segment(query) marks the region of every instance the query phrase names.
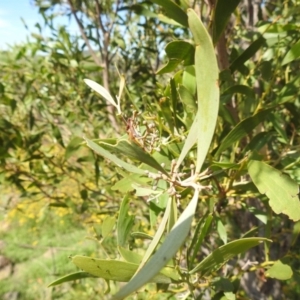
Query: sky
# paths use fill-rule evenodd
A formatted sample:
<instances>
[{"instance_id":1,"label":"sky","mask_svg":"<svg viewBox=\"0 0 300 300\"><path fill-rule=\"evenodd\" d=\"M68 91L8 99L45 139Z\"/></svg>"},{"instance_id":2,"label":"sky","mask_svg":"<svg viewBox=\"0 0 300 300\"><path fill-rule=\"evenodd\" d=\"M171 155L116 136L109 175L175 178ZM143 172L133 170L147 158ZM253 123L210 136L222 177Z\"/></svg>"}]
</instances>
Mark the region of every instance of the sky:
<instances>
[{"instance_id":1,"label":"sky","mask_svg":"<svg viewBox=\"0 0 300 300\"><path fill-rule=\"evenodd\" d=\"M30 32L38 32L34 25L38 22L43 27L44 22L42 16L39 16L38 9L31 4L32 0L0 0L0 50L5 50L10 49L8 45L12 45L21 43L26 41L26 36L30 36ZM67 25L69 21L66 17L65 19L60 18L58 21L60 25ZM78 31L75 23L69 25L74 30ZM29 31L28 31L21 20L22 17L28 27Z\"/></svg>"}]
</instances>

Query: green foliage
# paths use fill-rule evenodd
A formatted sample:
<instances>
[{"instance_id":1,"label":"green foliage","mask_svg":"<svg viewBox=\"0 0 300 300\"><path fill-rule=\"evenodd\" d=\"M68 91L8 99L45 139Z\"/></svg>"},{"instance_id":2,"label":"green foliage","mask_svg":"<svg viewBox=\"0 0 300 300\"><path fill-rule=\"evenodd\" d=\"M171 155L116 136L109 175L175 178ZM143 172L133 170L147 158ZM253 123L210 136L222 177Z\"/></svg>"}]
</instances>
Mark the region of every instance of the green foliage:
<instances>
[{"instance_id":1,"label":"green foliage","mask_svg":"<svg viewBox=\"0 0 300 300\"><path fill-rule=\"evenodd\" d=\"M283 174L276 169L262 162L258 161L251 160L248 164L248 170L251 177L253 181L258 188L261 193L267 195L270 200L269 204L276 214L283 213L287 215L294 221L300 221L300 203L298 198L299 188L298 184L289 177Z\"/></svg>"},{"instance_id":2,"label":"green foliage","mask_svg":"<svg viewBox=\"0 0 300 300\"><path fill-rule=\"evenodd\" d=\"M74 289L69 289L69 295L78 290L78 283L95 282L93 289L102 300L107 292L114 299L151 299L178 299L183 294L186 299L202 299L204 293L214 299L237 299L262 293L259 280L249 279L248 274L260 273L263 280L270 278L281 280L284 291L296 298L299 291L289 287L299 284L298 226L299 216L299 92L298 57L299 31L296 24L300 14L293 10L294 1L278 3L279 11L270 0L258 7L255 28L251 11L246 12L244 1L217 2L215 7L195 1L106 1L68 1L67 10L81 28L85 51L81 51L82 40L69 34L65 28L55 29L52 23L56 10L64 2L36 0L46 24L52 31L51 46L40 30L34 41L6 53L2 62L0 93L2 118L0 123L1 159L1 184L7 189L13 186L18 188L17 203L14 207L7 196L6 203L12 217L19 210L26 210L26 203L43 203L44 211L60 211L81 225L90 224L94 231L89 237L96 247L95 251L76 249L77 253L70 253L73 264L83 271L66 274L68 268L60 272L60 278L52 278L51 291L74 281ZM74 298L91 295L87 290ZM54 226L63 239L62 227ZM282 245L288 234L292 241ZM97 286L98 281L103 283L101 293ZM160 53L165 46L166 58ZM271 292L266 297L272 298L276 294ZM129 283L120 286L119 281Z\"/></svg>"}]
</instances>

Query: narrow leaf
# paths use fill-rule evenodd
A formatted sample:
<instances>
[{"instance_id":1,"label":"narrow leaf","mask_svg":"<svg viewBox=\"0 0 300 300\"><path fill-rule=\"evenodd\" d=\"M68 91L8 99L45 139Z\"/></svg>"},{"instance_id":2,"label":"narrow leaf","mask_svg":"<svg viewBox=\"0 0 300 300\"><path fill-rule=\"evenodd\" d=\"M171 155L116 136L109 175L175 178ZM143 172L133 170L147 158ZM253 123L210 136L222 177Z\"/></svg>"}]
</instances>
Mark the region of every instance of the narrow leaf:
<instances>
[{"instance_id":1,"label":"narrow leaf","mask_svg":"<svg viewBox=\"0 0 300 300\"><path fill-rule=\"evenodd\" d=\"M115 260L107 260L99 259L83 256L76 255L72 258L72 262L79 268L97 277L104 278L102 279L116 281L125 282L129 281L137 269L139 264L135 264L127 262ZM153 278L152 277L152 282L161 283L172 283L169 277L159 274Z\"/></svg>"},{"instance_id":2,"label":"narrow leaf","mask_svg":"<svg viewBox=\"0 0 300 300\"><path fill-rule=\"evenodd\" d=\"M117 165L117 166L122 167L126 170L133 173L141 174L145 174L145 171L136 167L136 166L129 164L120 159L116 156L112 154L111 153L92 141L86 138L85 137L85 141L86 141L88 146L92 149L98 154L108 159Z\"/></svg>"},{"instance_id":3,"label":"narrow leaf","mask_svg":"<svg viewBox=\"0 0 300 300\"><path fill-rule=\"evenodd\" d=\"M234 241L222 246L214 251L202 261L192 270L188 273L192 274L197 273L201 276L214 272L222 267L227 261L231 259L235 256L244 252L256 246L263 241L270 241L264 238L246 238Z\"/></svg>"},{"instance_id":4,"label":"narrow leaf","mask_svg":"<svg viewBox=\"0 0 300 300\"><path fill-rule=\"evenodd\" d=\"M269 203L273 211L277 214L282 213L287 215L291 220L296 221L300 220L300 203L298 193L299 195L299 188L298 184L287 175L272 167L260 161L251 160L248 165L248 170L252 180L257 187L260 193L266 194L269 199Z\"/></svg>"},{"instance_id":5,"label":"narrow leaf","mask_svg":"<svg viewBox=\"0 0 300 300\"><path fill-rule=\"evenodd\" d=\"M127 261L133 263L138 264L141 262L142 258L142 256L134 252L121 247L118 248L118 249L123 258ZM170 278L175 281L178 281L180 278L180 276L176 270L172 267L165 267L159 272L162 274Z\"/></svg>"},{"instance_id":6,"label":"narrow leaf","mask_svg":"<svg viewBox=\"0 0 300 300\"><path fill-rule=\"evenodd\" d=\"M109 102L109 103L117 108L119 115L121 112L118 105L116 103L112 96L110 94L104 87L97 83L89 79L84 79L84 82L91 88L99 94Z\"/></svg>"},{"instance_id":7,"label":"narrow leaf","mask_svg":"<svg viewBox=\"0 0 300 300\"><path fill-rule=\"evenodd\" d=\"M130 294L141 287L157 274L168 262L176 253L186 238L188 234L191 224L197 205L199 193L199 189L195 189L194 195L191 201L187 207L181 215L171 231L167 236L164 242L154 255L151 258L147 264L133 277L131 281L120 290L112 299L115 300L123 299Z\"/></svg>"},{"instance_id":8,"label":"narrow leaf","mask_svg":"<svg viewBox=\"0 0 300 300\"><path fill-rule=\"evenodd\" d=\"M188 8L188 14L189 26L192 32L196 44L195 61L195 69L197 85L198 113L198 119L199 126L197 132L197 136L198 140L196 172L200 172L213 137L217 119L219 107L219 91L218 78L219 72L214 48L210 37L202 22L198 17L194 10Z\"/></svg>"},{"instance_id":9,"label":"narrow leaf","mask_svg":"<svg viewBox=\"0 0 300 300\"><path fill-rule=\"evenodd\" d=\"M249 60L261 47L265 42L265 39L261 36L256 40L239 56L234 60L230 66L231 73L243 66L245 62Z\"/></svg>"},{"instance_id":10,"label":"narrow leaf","mask_svg":"<svg viewBox=\"0 0 300 300\"><path fill-rule=\"evenodd\" d=\"M233 86L232 86L227 89L222 93L221 97L226 96L230 96L237 93L240 94L242 94L251 98L255 98L255 93L251 87L244 85L235 85Z\"/></svg>"},{"instance_id":11,"label":"narrow leaf","mask_svg":"<svg viewBox=\"0 0 300 300\"><path fill-rule=\"evenodd\" d=\"M214 44L216 44L223 31L224 31L231 15L234 11L238 5L241 0L232 0L228 1L217 1L217 4L215 10L213 25L213 38Z\"/></svg>"},{"instance_id":12,"label":"narrow leaf","mask_svg":"<svg viewBox=\"0 0 300 300\"><path fill-rule=\"evenodd\" d=\"M123 247L126 243L128 237L132 228L134 221L134 216L130 216L128 213L129 209L129 200L130 202L128 195L126 195L123 199L120 208L119 215L117 223L117 236L118 246Z\"/></svg>"},{"instance_id":13,"label":"narrow leaf","mask_svg":"<svg viewBox=\"0 0 300 300\"><path fill-rule=\"evenodd\" d=\"M164 169L150 154L146 152L138 145L134 143L130 143L126 140L122 140L118 142L116 146L108 145L110 144L105 144L105 148L111 149L123 154L129 158L132 159L136 160L149 166L167 175L169 174L164 170Z\"/></svg>"},{"instance_id":14,"label":"narrow leaf","mask_svg":"<svg viewBox=\"0 0 300 300\"><path fill-rule=\"evenodd\" d=\"M258 126L260 122L264 121L266 116L274 109L272 108L273 109L269 109L261 111L254 115L245 119L236 125L227 135L223 140L216 153L216 157L217 156L223 151L238 141L239 141L248 134L257 126Z\"/></svg>"},{"instance_id":15,"label":"narrow leaf","mask_svg":"<svg viewBox=\"0 0 300 300\"><path fill-rule=\"evenodd\" d=\"M169 200L163 217L155 234L149 246L148 247L146 252L143 258L139 267L139 270L144 266L149 259L151 255L152 255L158 244L161 239L165 229L170 215L172 203L172 198L169 198Z\"/></svg>"},{"instance_id":16,"label":"narrow leaf","mask_svg":"<svg viewBox=\"0 0 300 300\"><path fill-rule=\"evenodd\" d=\"M186 139L183 147L180 153L180 155L176 163L176 168L178 168L183 161L187 154L189 153L190 149L194 146L197 141L200 121L199 119L200 117L198 112L191 127L188 135Z\"/></svg>"},{"instance_id":17,"label":"narrow leaf","mask_svg":"<svg viewBox=\"0 0 300 300\"><path fill-rule=\"evenodd\" d=\"M192 242L188 250L188 265L190 269L192 265L193 264L204 239L210 231L212 222L214 218L211 213L207 216L202 218L199 222L195 231L194 238L193 236ZM202 225L203 221L204 223L203 227ZM200 230L200 234L198 234L199 232Z\"/></svg>"},{"instance_id":18,"label":"narrow leaf","mask_svg":"<svg viewBox=\"0 0 300 300\"><path fill-rule=\"evenodd\" d=\"M300 56L300 40L295 44L294 44L285 56L282 62L282 66L287 64L299 58Z\"/></svg>"},{"instance_id":19,"label":"narrow leaf","mask_svg":"<svg viewBox=\"0 0 300 300\"><path fill-rule=\"evenodd\" d=\"M151 0L152 2L157 4L163 7L164 8L167 15L169 17L176 21L178 23L185 27L188 27L187 15L186 14L175 2L168 0Z\"/></svg>"},{"instance_id":20,"label":"narrow leaf","mask_svg":"<svg viewBox=\"0 0 300 300\"><path fill-rule=\"evenodd\" d=\"M75 273L69 274L58 279L49 284L48 287L55 286L63 283L66 282L82 279L87 278L94 277L96 277L86 272L84 272L80 271Z\"/></svg>"},{"instance_id":21,"label":"narrow leaf","mask_svg":"<svg viewBox=\"0 0 300 300\"><path fill-rule=\"evenodd\" d=\"M116 222L116 221L115 217L109 216L107 216L103 221L103 223L101 227L102 229L102 236L103 240L105 238L111 233Z\"/></svg>"}]
</instances>

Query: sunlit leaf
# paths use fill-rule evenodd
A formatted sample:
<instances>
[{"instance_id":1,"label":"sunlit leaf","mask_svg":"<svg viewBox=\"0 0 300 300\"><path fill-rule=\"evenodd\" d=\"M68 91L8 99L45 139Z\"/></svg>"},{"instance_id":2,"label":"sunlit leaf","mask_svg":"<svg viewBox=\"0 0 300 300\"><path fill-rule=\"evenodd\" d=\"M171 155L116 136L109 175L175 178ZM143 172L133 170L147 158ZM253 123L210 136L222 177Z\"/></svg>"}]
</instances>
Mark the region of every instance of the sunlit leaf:
<instances>
[{"instance_id":1,"label":"sunlit leaf","mask_svg":"<svg viewBox=\"0 0 300 300\"><path fill-rule=\"evenodd\" d=\"M118 105L110 94L104 87L97 83L89 79L84 79L84 82L91 88L99 94L112 105L117 108L118 114L121 114L120 106Z\"/></svg>"},{"instance_id":2,"label":"sunlit leaf","mask_svg":"<svg viewBox=\"0 0 300 300\"><path fill-rule=\"evenodd\" d=\"M111 153L92 141L86 138L85 137L85 141L87 142L87 145L97 153L104 157L108 159L117 165L117 166L122 167L126 170L133 173L141 174L145 174L145 171L136 167L136 166L130 164L120 159L116 156L112 154Z\"/></svg>"},{"instance_id":3,"label":"sunlit leaf","mask_svg":"<svg viewBox=\"0 0 300 300\"><path fill-rule=\"evenodd\" d=\"M130 200L128 195L126 195L123 199L120 207L118 220L117 223L117 238L118 246L123 247L124 247L127 241L129 235L134 223L134 216L128 214L129 210L129 202Z\"/></svg>"},{"instance_id":4,"label":"sunlit leaf","mask_svg":"<svg viewBox=\"0 0 300 300\"><path fill-rule=\"evenodd\" d=\"M198 202L199 190L195 190L194 196L187 207L181 215L161 246L150 259L146 265L133 277L131 281L120 290L113 298L113 300L123 299L124 298L151 280L168 262L176 253L184 241L189 231L196 208Z\"/></svg>"},{"instance_id":5,"label":"sunlit leaf","mask_svg":"<svg viewBox=\"0 0 300 300\"><path fill-rule=\"evenodd\" d=\"M282 66L287 64L299 58L300 56L300 39L298 42L294 44L285 56L282 62Z\"/></svg>"},{"instance_id":6,"label":"sunlit leaf","mask_svg":"<svg viewBox=\"0 0 300 300\"><path fill-rule=\"evenodd\" d=\"M172 203L172 199L170 197L163 217L154 236L151 241L151 242L147 248L147 249L140 264L138 271L144 266L154 252L160 241L162 237L168 221L170 215Z\"/></svg>"},{"instance_id":7,"label":"sunlit leaf","mask_svg":"<svg viewBox=\"0 0 300 300\"><path fill-rule=\"evenodd\" d=\"M123 154L129 158L138 161L147 165L167 175L168 174L165 170L150 154L145 151L138 145L134 143L130 143L126 140L120 140L116 145L102 144L102 146L113 151L118 151L118 152Z\"/></svg>"},{"instance_id":8,"label":"sunlit leaf","mask_svg":"<svg viewBox=\"0 0 300 300\"><path fill-rule=\"evenodd\" d=\"M138 174L127 174L125 175L121 175L125 177L115 183L111 188L113 190L118 190L123 193L126 193L130 191L133 191L134 189L133 185L136 184L146 185L149 181L152 181L152 179L148 177L142 177Z\"/></svg>"},{"instance_id":9,"label":"sunlit leaf","mask_svg":"<svg viewBox=\"0 0 300 300\"><path fill-rule=\"evenodd\" d=\"M190 269L193 264L200 248L204 239L210 231L211 229L211 225L214 218L212 214L210 214L200 219L200 220L197 225L191 244L188 249L187 255L188 265Z\"/></svg>"},{"instance_id":10,"label":"sunlit leaf","mask_svg":"<svg viewBox=\"0 0 300 300\"><path fill-rule=\"evenodd\" d=\"M143 256L137 253L120 246L119 245L118 250L119 252L123 258L124 259L128 262L138 264L140 264L141 260L142 260Z\"/></svg>"},{"instance_id":11,"label":"sunlit leaf","mask_svg":"<svg viewBox=\"0 0 300 300\"><path fill-rule=\"evenodd\" d=\"M102 226L102 235L103 239L107 237L112 231L114 226L115 226L116 222L116 221L115 217L111 216L107 216L103 221Z\"/></svg>"},{"instance_id":12,"label":"sunlit leaf","mask_svg":"<svg viewBox=\"0 0 300 300\"><path fill-rule=\"evenodd\" d=\"M63 283L66 282L82 279L87 278L94 277L96 277L86 272L84 272L80 271L82 272L77 272L70 274L69 274L58 279L49 284L48 287L55 286Z\"/></svg>"},{"instance_id":13,"label":"sunlit leaf","mask_svg":"<svg viewBox=\"0 0 300 300\"><path fill-rule=\"evenodd\" d=\"M138 264L141 262L142 258L142 256L141 255L134 252L121 247L118 248L118 249L123 258L127 261L133 263ZM170 278L175 281L178 281L180 278L180 276L177 271L172 267L165 267L159 272L162 274Z\"/></svg>"},{"instance_id":14,"label":"sunlit leaf","mask_svg":"<svg viewBox=\"0 0 300 300\"><path fill-rule=\"evenodd\" d=\"M97 277L104 278L102 279L116 281L125 282L129 281L134 274L138 267L138 264L135 264L127 262L115 260L107 260L99 259L83 256L75 255L77 256L72 257L72 262L79 268ZM161 274L159 274L152 278L151 277L151 282L162 283L171 283L171 279Z\"/></svg>"},{"instance_id":15,"label":"sunlit leaf","mask_svg":"<svg viewBox=\"0 0 300 300\"><path fill-rule=\"evenodd\" d=\"M169 60L169 62L159 70L158 69L157 74L161 74L165 73L170 72L176 69L177 65L182 62L187 66L188 65L192 65L194 62L194 57L195 49L193 45L187 42L183 41L174 41L170 43L165 47L165 51Z\"/></svg>"},{"instance_id":16,"label":"sunlit leaf","mask_svg":"<svg viewBox=\"0 0 300 300\"><path fill-rule=\"evenodd\" d=\"M219 72L217 61L213 45L209 35L203 24L193 9L188 9L188 14L189 26L192 32L196 46L195 59L195 69L197 85L198 112L197 114L198 120L197 137L198 141L197 148L197 157L196 172L200 172L209 148L215 129L219 107L219 86L218 82Z\"/></svg>"},{"instance_id":17,"label":"sunlit leaf","mask_svg":"<svg viewBox=\"0 0 300 300\"><path fill-rule=\"evenodd\" d=\"M282 213L287 215L291 220L296 221L300 220L300 203L298 193L299 195L299 185L287 175L261 161L251 160L248 164L248 170L252 180L262 194L266 194L269 199L269 203L271 207L276 214Z\"/></svg>"},{"instance_id":18,"label":"sunlit leaf","mask_svg":"<svg viewBox=\"0 0 300 300\"><path fill-rule=\"evenodd\" d=\"M284 264L279 260L273 264L273 266L266 271L265 274L267 277L274 278L280 280L286 280L290 279L293 275L293 272L290 266L286 264Z\"/></svg>"},{"instance_id":19,"label":"sunlit leaf","mask_svg":"<svg viewBox=\"0 0 300 300\"><path fill-rule=\"evenodd\" d=\"M218 232L220 237L224 244L228 243L227 242L227 234L226 229L222 222L220 218L218 218L217 221L217 232Z\"/></svg>"},{"instance_id":20,"label":"sunlit leaf","mask_svg":"<svg viewBox=\"0 0 300 300\"><path fill-rule=\"evenodd\" d=\"M185 12L174 2L170 0L150 0L153 2L163 7L165 11L167 16L173 19L178 23L185 27L188 27L187 16Z\"/></svg>"},{"instance_id":21,"label":"sunlit leaf","mask_svg":"<svg viewBox=\"0 0 300 300\"><path fill-rule=\"evenodd\" d=\"M193 64L192 66L187 66L184 71L183 73L182 80L182 85L194 96L196 92L197 87L196 84L195 68Z\"/></svg>"}]
</instances>

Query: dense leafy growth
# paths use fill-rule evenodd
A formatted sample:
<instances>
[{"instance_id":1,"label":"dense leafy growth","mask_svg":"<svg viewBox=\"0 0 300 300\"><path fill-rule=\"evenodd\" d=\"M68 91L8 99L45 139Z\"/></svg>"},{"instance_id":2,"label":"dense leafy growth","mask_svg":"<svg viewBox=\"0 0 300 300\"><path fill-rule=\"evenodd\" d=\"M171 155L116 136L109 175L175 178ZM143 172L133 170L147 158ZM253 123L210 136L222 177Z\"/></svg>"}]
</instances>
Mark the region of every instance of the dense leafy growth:
<instances>
[{"instance_id":1,"label":"dense leafy growth","mask_svg":"<svg viewBox=\"0 0 300 300\"><path fill-rule=\"evenodd\" d=\"M32 33L30 40L1 53L0 90L0 177L3 232L2 257L16 265L13 275L4 277L5 287L0 287L0 295L7 298L15 293L23 299L182 299L298 299L300 294L299 257L300 208L299 193L300 174L299 69L300 46L299 11L296 7L297 0L284 1L208 1L168 0L78 1L34 0L46 24L35 24L38 32ZM73 18L78 26L81 36L73 36L66 27L55 27L55 19L58 13ZM51 35L47 37L42 28L50 29ZM20 277L23 285L15 287ZM37 271L39 261L42 271Z\"/></svg>"}]
</instances>

